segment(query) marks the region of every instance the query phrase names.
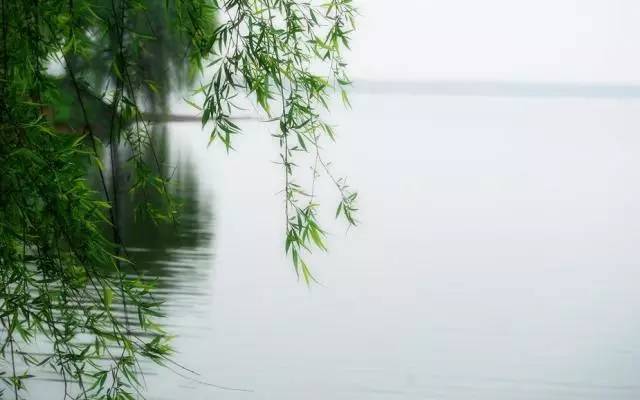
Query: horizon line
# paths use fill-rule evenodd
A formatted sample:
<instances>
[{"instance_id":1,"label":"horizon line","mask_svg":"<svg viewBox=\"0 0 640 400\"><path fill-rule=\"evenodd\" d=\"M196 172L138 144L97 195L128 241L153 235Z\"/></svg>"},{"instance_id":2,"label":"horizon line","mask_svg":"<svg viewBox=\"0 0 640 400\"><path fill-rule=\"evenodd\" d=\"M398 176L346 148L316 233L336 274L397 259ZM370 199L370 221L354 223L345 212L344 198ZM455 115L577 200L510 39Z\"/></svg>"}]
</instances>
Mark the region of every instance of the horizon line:
<instances>
[{"instance_id":1,"label":"horizon line","mask_svg":"<svg viewBox=\"0 0 640 400\"><path fill-rule=\"evenodd\" d=\"M404 81L353 79L352 89L354 93L398 93L416 95L465 96L510 97L557 97L604 98L631 99L640 97L640 84L613 82L609 83L583 82L526 81L506 80L426 80Z\"/></svg>"}]
</instances>

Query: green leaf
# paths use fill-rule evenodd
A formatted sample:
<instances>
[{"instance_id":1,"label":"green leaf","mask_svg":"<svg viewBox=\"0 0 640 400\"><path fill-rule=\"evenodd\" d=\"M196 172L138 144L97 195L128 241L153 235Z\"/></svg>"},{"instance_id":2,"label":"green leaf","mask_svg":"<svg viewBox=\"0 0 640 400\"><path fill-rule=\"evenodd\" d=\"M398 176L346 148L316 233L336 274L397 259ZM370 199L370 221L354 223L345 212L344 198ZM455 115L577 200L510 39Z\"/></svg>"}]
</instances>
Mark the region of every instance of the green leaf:
<instances>
[{"instance_id":1,"label":"green leaf","mask_svg":"<svg viewBox=\"0 0 640 400\"><path fill-rule=\"evenodd\" d=\"M316 245L318 247L323 250L327 250L324 244L320 235L319 231L314 227L309 229L310 235L313 241Z\"/></svg>"},{"instance_id":2,"label":"green leaf","mask_svg":"<svg viewBox=\"0 0 640 400\"><path fill-rule=\"evenodd\" d=\"M111 288L107 286L106 286L104 287L103 288L103 295L104 305L106 309L110 309L112 304L113 296L113 292Z\"/></svg>"}]
</instances>

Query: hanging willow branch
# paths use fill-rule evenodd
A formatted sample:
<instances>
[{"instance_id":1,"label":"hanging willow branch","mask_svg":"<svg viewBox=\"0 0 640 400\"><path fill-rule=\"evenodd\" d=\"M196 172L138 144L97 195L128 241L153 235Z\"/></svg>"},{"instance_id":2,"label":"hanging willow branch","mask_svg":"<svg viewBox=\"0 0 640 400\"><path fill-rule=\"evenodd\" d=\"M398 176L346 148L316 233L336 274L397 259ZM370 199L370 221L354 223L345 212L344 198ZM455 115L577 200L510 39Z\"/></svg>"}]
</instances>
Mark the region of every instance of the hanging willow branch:
<instances>
[{"instance_id":1,"label":"hanging willow branch","mask_svg":"<svg viewBox=\"0 0 640 400\"><path fill-rule=\"evenodd\" d=\"M216 29L211 42L201 51L213 60L214 74L209 83L199 90L205 95L202 123L212 122L211 141L220 140L227 149L231 148L232 137L241 130L232 120L232 110L238 106L234 102L240 93L249 93L262 110L278 122L276 136L281 147L280 162L283 167L286 227L286 250L291 256L296 272L302 275L307 284L313 277L302 255L313 247L325 250L324 231L318 224L317 215L318 204L313 201L312 191L297 184L295 178L296 158L302 153L310 153L320 159L322 137L334 138L333 129L320 118L320 108L327 108L327 98L332 89L337 88L348 104L345 88L350 84L341 55L342 48L347 47L349 34L354 28L354 10L350 0L332 0L317 7L307 2L286 0L242 1L233 0L224 2L223 10L227 20ZM322 167L337 187L340 197L336 215L343 215L350 225L356 223L354 217L356 196L341 179L334 179L326 163L320 162ZM313 174L315 180L318 171L314 167Z\"/></svg>"},{"instance_id":2,"label":"hanging willow branch","mask_svg":"<svg viewBox=\"0 0 640 400\"><path fill-rule=\"evenodd\" d=\"M0 371L0 377L15 399L28 396L26 385L33 369L48 368L64 380L63 399L129 399L142 395L141 362L171 363L168 337L155 320L162 315L151 284L138 275L130 261L120 232L118 176L123 161L134 174L129 190L140 195L139 213L156 221L177 222L178 208L169 191L169 178L164 176L146 115L166 111L166 94L179 83L190 84L197 76L211 78L195 92L201 99L202 124L210 131L210 140L231 149L234 135L241 132L232 115L239 99L250 99L268 116L269 125L280 146L279 160L283 171L283 198L286 233L284 246L297 272L308 284L314 279L304 257L314 248L325 250L325 231L318 225L318 206L314 196L316 180L325 175L336 187L339 200L335 216L342 216L353 226L356 194L331 172L322 154L322 140L334 140L333 128L319 116L335 89L348 104L345 88L350 84L341 54L354 27L352 0L330 0L323 4L294 0L0 0L0 333L0 354L8 367ZM305 154L314 162L312 184L308 188L298 184L298 165ZM86 177L89 169L97 170L100 190L94 190ZM47 351L34 354L29 347L35 342L50 344ZM53 76L48 69L57 64L64 68L63 76ZM70 115L63 130L57 120L64 113ZM153 68L161 55L166 68ZM127 148L126 160L121 159L119 148ZM157 194L164 199L161 205L152 200Z\"/></svg>"}]
</instances>

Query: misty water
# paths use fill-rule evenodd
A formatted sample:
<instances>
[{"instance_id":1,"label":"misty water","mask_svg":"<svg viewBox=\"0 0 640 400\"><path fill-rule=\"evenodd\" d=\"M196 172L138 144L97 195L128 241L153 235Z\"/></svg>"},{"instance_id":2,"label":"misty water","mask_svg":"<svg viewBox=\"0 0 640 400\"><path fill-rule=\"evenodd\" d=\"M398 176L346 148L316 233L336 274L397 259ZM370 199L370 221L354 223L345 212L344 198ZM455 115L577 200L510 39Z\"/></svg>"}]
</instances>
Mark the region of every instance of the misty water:
<instances>
[{"instance_id":1,"label":"misty water","mask_svg":"<svg viewBox=\"0 0 640 400\"><path fill-rule=\"evenodd\" d=\"M393 93L355 93L350 112L335 106L328 118L338 126L338 143L326 149L337 173L346 175L360 193L360 227L350 230L332 219L335 198L329 186L323 189L330 252L313 256L310 260L320 284L308 288L298 280L283 252L282 172L276 161L279 149L269 127L256 121L241 122L245 133L234 141L237 150L228 155L218 146L207 147L207 135L196 122L167 123L168 156L185 205L179 230L137 225L127 230L129 248L144 273L159 276L158 292L167 299L167 329L175 335L176 361L199 375L178 368L149 368L145 377L149 399L284 399L637 399L640 395L640 291L636 290L640 275L640 135L640 102L634 99L453 96Z\"/></svg>"}]
</instances>

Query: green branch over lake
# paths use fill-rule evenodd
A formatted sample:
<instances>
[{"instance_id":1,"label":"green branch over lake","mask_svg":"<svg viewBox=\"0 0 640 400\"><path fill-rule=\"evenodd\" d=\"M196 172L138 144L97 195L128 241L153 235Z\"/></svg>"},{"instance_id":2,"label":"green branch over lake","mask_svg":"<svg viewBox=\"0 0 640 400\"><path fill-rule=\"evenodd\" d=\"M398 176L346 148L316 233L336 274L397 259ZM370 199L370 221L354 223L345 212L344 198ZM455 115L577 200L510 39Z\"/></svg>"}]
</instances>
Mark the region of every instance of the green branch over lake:
<instances>
[{"instance_id":1,"label":"green branch over lake","mask_svg":"<svg viewBox=\"0 0 640 400\"><path fill-rule=\"evenodd\" d=\"M278 158L282 171L284 250L290 255L295 272L308 284L314 279L305 258L312 249L325 250L325 230L319 226L315 184L322 176L335 186L339 201L331 212L355 226L356 193L331 171L322 151L322 141L334 140L333 128L320 117L332 93L337 91L347 105L348 80L342 55L354 28L352 0L329 0L321 5L295 0L0 0L0 172L0 351L6 367L0 373L5 386L4 396L28 399L28 381L40 367L55 372L64 383L63 399L131 399L144 396L140 363L145 360L171 365L170 335L162 327L162 302L154 296L152 281L142 276L129 258L120 223L125 204L134 201L136 215L159 224L180 224L180 204L169 189L172 183L163 164L152 120L169 113L168 94L192 89L188 102L197 109L204 129L210 133L210 143L219 143L230 152L234 137L241 132L233 114L247 99L258 107L280 148ZM310 185L301 185L299 165L305 157L312 166ZM35 353L29 350L34 342L47 344L47 351ZM125 196L122 189L124 173L128 178Z\"/></svg>"}]
</instances>

